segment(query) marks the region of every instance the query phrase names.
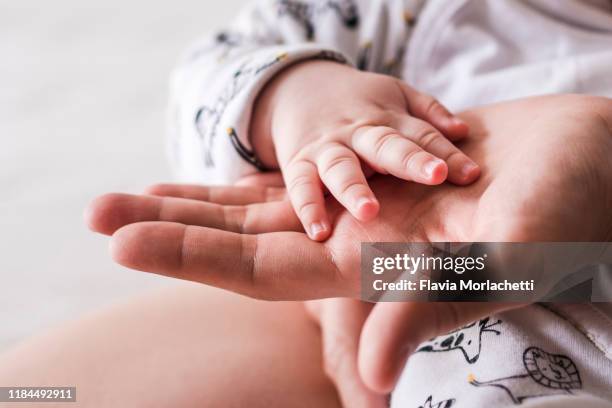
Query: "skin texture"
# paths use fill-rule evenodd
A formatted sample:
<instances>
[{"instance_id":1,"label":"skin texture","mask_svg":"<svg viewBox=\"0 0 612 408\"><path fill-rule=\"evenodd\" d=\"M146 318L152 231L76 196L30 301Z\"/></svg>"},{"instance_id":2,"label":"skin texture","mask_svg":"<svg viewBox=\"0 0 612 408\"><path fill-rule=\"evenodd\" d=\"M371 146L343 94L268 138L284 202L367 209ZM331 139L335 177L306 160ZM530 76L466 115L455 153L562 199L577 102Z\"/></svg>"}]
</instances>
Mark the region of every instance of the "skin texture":
<instances>
[{"instance_id":1,"label":"skin texture","mask_svg":"<svg viewBox=\"0 0 612 408\"><path fill-rule=\"evenodd\" d=\"M333 382L344 407L384 408L388 407L387 396L383 393L378 393L367 387L359 373L357 356L358 358L360 335L364 324L367 320L374 305L354 299L340 298L334 298L317 301L310 301L305 303L306 309L314 321L318 323L321 329L321 337L324 371Z\"/></svg>"},{"instance_id":2,"label":"skin texture","mask_svg":"<svg viewBox=\"0 0 612 408\"><path fill-rule=\"evenodd\" d=\"M280 199L282 191L277 188L233 187L155 186L148 191L156 195L138 196L115 194L102 196L91 205L87 216L91 229L113 235L112 253L117 261L129 267L220 286L255 297L293 300L336 296L357 297L359 293L359 246L361 241L495 241L555 240L560 237L580 240L605 238L601 220L610 220L608 195L609 174L605 172L610 148L609 130L598 109L605 113L610 102L604 99L572 97L549 97L499 105L465 114L473 129L472 137L462 147L479 161L486 171L478 182L464 188L451 185L430 186L401 182L389 177L375 177L371 184L381 199L381 212L378 218L366 223L357 220L332 198L327 202L336 230L328 241L319 243L308 240L288 201ZM248 190L247 205L222 205L228 196L244 195ZM209 197L208 201L189 200L193 195ZM183 198L163 197L177 194ZM308 280L300 279L307 272Z\"/></svg>"},{"instance_id":3,"label":"skin texture","mask_svg":"<svg viewBox=\"0 0 612 408\"><path fill-rule=\"evenodd\" d=\"M371 184L381 203L380 216L368 222L359 222L337 202L329 199L327 205L335 231L325 243L312 242L302 231L300 223L287 201L277 201L281 190L253 187L267 201L243 205L223 206L225 197L236 192L231 188L171 187L184 198L205 191L212 196L208 203L147 196L107 195L95 201L90 209L89 222L93 230L113 235L111 250L116 261L131 268L192 280L224 288L258 298L295 300L331 297L359 297L359 243L363 241L607 241L610 237L612 197L610 159L612 154L610 101L602 98L574 96L537 97L467 112L461 116L470 124L472 135L461 147L482 166L482 178L466 188L451 185L431 186L403 182L387 177L373 177ZM405 359L416 345L426 339L491 313L520 305L423 303L378 304L363 326L358 357L358 367L365 385L377 392L388 392L395 382ZM156 186L148 192L164 196L172 195L167 186Z\"/></svg>"},{"instance_id":4,"label":"skin texture","mask_svg":"<svg viewBox=\"0 0 612 408\"><path fill-rule=\"evenodd\" d=\"M312 242L303 232L289 202L281 200L285 192L277 187L212 188L164 185L152 187L146 197L114 194L97 198L88 209L87 220L92 230L112 235L111 248L115 260L128 267L209 284L264 299L306 299L359 296L359 241L609 241L612 237L612 162L612 103L607 99L575 96L553 96L517 101L466 112L462 117L469 123L473 133L463 148L482 165L482 177L471 186L425 186L383 177L374 178L371 184L381 203L380 217L366 223L358 221L331 197L327 203L335 231L325 243ZM321 328L325 372L332 378L345 405L358 407L381 406L376 394L389 392L415 344L489 314L520 305L428 303L379 303L371 308L351 299L329 299L309 304L308 311ZM1 361L0 369L23 373L21 378L37 378L52 362L35 358L44 354L46 344L62 347L75 343L87 330L70 335L60 334L49 343L39 343ZM317 335L299 332L280 336L291 344L294 334L304 341L302 350L321 352ZM219 355L227 331L218 335L216 326L210 326L210 356ZM187 309L196 315L204 310L224 310L226 304L191 304ZM171 314L157 325L180 337L189 335L189 330L174 330ZM133 309L125 308L109 314L107 330L112 333L114 323ZM123 358L137 362L148 351L133 347ZM247 353L233 356L246 367L263 352L254 350L250 360ZM73 361L72 375L79 373L93 381L86 373L90 365ZM244 385L251 390L272 373L266 372ZM129 330L112 339L120 342L138 336ZM83 361L97 361L91 347L82 353ZM230 399L240 393L233 385L224 389ZM259 342L256 329L241 336L253 335L253 344ZM264 319L262 312L242 319ZM165 308L163 297L156 297L154 302ZM305 312L292 311L295 320ZM168 354L181 355L174 346ZM204 317L215 320L218 312ZM266 313L285 313L279 308ZM147 369L144 378L155 376ZM264 320L261 326L270 331Z\"/></svg>"},{"instance_id":5,"label":"skin texture","mask_svg":"<svg viewBox=\"0 0 612 408\"><path fill-rule=\"evenodd\" d=\"M0 404L4 408L42 407L147 408L253 407L258 408L310 407L337 408L340 404L335 390L322 369L320 340L317 328L307 316L301 304L293 302L273 303L253 300L201 285L184 284L134 298L127 302L96 313L32 339L0 357L0 385L5 386L77 386L77 402L60 404L44 403L34 404L30 403Z\"/></svg>"},{"instance_id":6,"label":"skin texture","mask_svg":"<svg viewBox=\"0 0 612 408\"><path fill-rule=\"evenodd\" d=\"M281 170L293 207L309 236L315 240L325 240L331 232L331 223L325 210L324 187L358 220L367 221L375 217L379 210L379 203L365 178L373 173L390 174L402 179L435 186L447 180L459 184L469 184L479 176L478 166L451 143L467 136L468 126L429 95L421 94L398 79L383 75L359 71L351 67L333 62L316 60L300 63L288 68L270 82L258 96L252 118L251 139L256 153L267 167Z\"/></svg>"}]
</instances>

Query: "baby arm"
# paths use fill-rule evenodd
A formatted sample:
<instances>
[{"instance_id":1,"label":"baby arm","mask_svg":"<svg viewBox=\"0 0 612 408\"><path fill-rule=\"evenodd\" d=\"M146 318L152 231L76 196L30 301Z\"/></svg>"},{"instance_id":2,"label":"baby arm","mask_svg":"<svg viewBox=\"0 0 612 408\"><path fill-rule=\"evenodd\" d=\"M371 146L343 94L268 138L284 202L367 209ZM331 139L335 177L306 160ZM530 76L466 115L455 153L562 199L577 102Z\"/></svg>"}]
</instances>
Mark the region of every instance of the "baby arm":
<instances>
[{"instance_id":1,"label":"baby arm","mask_svg":"<svg viewBox=\"0 0 612 408\"><path fill-rule=\"evenodd\" d=\"M276 74L294 63L311 59L331 59L354 65L363 70L392 74L399 72L402 52L406 46L411 30L411 17L419 12L419 1L385 0L374 2L367 0L261 0L250 2L227 28L207 37L189 50L173 74L170 90L169 129L169 150L174 167L180 180L208 184L226 184L264 168L253 152L249 138L252 113L255 101L259 93Z\"/></svg>"},{"instance_id":2,"label":"baby arm","mask_svg":"<svg viewBox=\"0 0 612 408\"><path fill-rule=\"evenodd\" d=\"M406 1L329 0L325 1L264 0L254 3L243 11L231 28L209 38L205 44L194 48L174 75L172 90L171 147L173 161L182 180L210 184L226 184L259 170L280 168L290 189L289 196L306 230L313 239L324 240L331 231L323 205L323 185L360 220L372 219L378 211L378 203L367 185L360 164L371 170L426 184L438 184L446 179L458 183L469 183L478 176L478 168L441 135L440 130L452 141L466 136L467 127L429 96L421 94L392 76L362 72L350 67L352 61L359 69L387 74L397 73L411 30L411 17L420 10Z\"/></svg>"}]
</instances>

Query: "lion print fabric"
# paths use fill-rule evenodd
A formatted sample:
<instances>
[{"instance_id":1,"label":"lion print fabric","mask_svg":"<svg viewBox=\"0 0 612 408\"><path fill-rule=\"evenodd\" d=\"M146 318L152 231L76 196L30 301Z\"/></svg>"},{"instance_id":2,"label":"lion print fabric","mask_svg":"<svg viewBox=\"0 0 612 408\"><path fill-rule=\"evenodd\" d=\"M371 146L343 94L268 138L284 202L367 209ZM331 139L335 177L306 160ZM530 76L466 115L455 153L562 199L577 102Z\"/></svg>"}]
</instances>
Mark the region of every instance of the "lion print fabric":
<instances>
[{"instance_id":1,"label":"lion print fabric","mask_svg":"<svg viewBox=\"0 0 612 408\"><path fill-rule=\"evenodd\" d=\"M533 305L526 308L506 312L497 316L484 318L449 333L429 340L420 345L410 359L392 397L391 407L421 407L425 408L450 407L566 407L603 407L612 405L612 361L606 356L610 351L593 342L594 333L580 331L568 320L539 305ZM588 314L582 313L580 318L589 319ZM593 319L598 312L592 309Z\"/></svg>"}]
</instances>

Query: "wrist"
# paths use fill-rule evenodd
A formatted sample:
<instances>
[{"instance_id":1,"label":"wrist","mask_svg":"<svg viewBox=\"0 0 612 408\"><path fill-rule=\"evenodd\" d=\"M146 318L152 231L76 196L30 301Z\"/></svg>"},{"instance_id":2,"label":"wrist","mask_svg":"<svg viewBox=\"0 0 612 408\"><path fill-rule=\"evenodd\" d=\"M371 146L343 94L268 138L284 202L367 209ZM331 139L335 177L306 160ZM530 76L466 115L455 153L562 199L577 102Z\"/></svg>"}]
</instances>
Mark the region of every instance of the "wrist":
<instances>
[{"instance_id":1,"label":"wrist","mask_svg":"<svg viewBox=\"0 0 612 408\"><path fill-rule=\"evenodd\" d=\"M265 167L272 169L279 169L277 138L284 137L276 128L282 128L277 117L291 116L295 109L303 110L299 96L303 96L312 90L312 84L321 80L321 75L326 75L326 69L354 69L337 62L325 60L313 59L299 62L286 68L269 81L261 91L255 101L250 124L250 141L255 154Z\"/></svg>"},{"instance_id":2,"label":"wrist","mask_svg":"<svg viewBox=\"0 0 612 408\"><path fill-rule=\"evenodd\" d=\"M250 123L250 140L254 154L266 168L275 169L279 168L272 137L272 118L277 92L275 83L277 78L274 78L263 88L255 100Z\"/></svg>"}]
</instances>

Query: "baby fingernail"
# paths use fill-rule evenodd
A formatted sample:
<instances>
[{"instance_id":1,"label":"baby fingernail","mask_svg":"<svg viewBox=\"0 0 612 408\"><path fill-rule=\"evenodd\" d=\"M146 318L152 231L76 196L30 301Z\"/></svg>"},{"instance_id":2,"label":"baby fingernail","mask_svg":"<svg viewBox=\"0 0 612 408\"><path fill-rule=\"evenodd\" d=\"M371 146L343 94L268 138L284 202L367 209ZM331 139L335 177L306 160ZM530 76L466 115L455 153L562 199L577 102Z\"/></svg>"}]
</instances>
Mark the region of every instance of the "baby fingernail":
<instances>
[{"instance_id":1,"label":"baby fingernail","mask_svg":"<svg viewBox=\"0 0 612 408\"><path fill-rule=\"evenodd\" d=\"M356 202L355 206L357 210L361 209L362 207L367 206L373 204L373 200L369 199L371 198L364 197L360 197Z\"/></svg>"},{"instance_id":2,"label":"baby fingernail","mask_svg":"<svg viewBox=\"0 0 612 408\"><path fill-rule=\"evenodd\" d=\"M362 221L368 221L375 217L378 212L379 207L379 203L375 198L369 197L362 197L356 200L355 205L353 212L358 219Z\"/></svg>"},{"instance_id":3,"label":"baby fingernail","mask_svg":"<svg viewBox=\"0 0 612 408\"><path fill-rule=\"evenodd\" d=\"M453 124L457 126L462 126L466 125L466 122L459 118L456 118L456 117L452 119Z\"/></svg>"},{"instance_id":4,"label":"baby fingernail","mask_svg":"<svg viewBox=\"0 0 612 408\"><path fill-rule=\"evenodd\" d=\"M428 179L433 177L437 167L444 163L442 160L438 159L432 159L425 163L423 167L423 171L425 175Z\"/></svg>"},{"instance_id":5,"label":"baby fingernail","mask_svg":"<svg viewBox=\"0 0 612 408\"><path fill-rule=\"evenodd\" d=\"M322 223L317 223L319 222L311 224L310 229L310 235L312 238L316 238L319 233L324 231L326 230L326 226Z\"/></svg>"},{"instance_id":6,"label":"baby fingernail","mask_svg":"<svg viewBox=\"0 0 612 408\"><path fill-rule=\"evenodd\" d=\"M478 167L475 163L469 162L470 163L466 163L462 168L461 172L463 176L468 177L472 175L477 169Z\"/></svg>"}]
</instances>

